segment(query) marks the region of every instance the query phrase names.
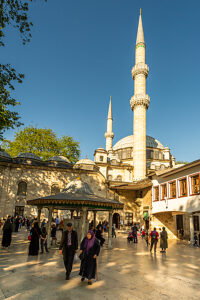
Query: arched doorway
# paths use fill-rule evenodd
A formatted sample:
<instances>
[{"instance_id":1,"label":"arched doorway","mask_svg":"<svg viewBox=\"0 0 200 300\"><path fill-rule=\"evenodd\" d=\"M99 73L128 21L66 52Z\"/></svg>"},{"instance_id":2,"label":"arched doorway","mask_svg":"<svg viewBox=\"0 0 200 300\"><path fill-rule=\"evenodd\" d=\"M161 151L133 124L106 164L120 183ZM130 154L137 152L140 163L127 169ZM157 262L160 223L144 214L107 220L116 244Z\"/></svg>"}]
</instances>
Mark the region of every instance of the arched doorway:
<instances>
[{"instance_id":1,"label":"arched doorway","mask_svg":"<svg viewBox=\"0 0 200 300\"><path fill-rule=\"evenodd\" d=\"M113 216L113 224L115 224L117 229L121 228L120 227L120 215L118 213L114 213Z\"/></svg>"}]
</instances>

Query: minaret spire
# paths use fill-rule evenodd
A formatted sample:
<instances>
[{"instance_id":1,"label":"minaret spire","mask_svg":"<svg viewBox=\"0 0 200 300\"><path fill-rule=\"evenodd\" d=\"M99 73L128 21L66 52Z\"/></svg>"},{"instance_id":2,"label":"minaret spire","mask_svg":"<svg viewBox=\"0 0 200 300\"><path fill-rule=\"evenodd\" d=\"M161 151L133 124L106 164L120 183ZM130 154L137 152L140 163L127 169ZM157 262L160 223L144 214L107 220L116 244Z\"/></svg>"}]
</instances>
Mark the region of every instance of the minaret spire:
<instances>
[{"instance_id":1,"label":"minaret spire","mask_svg":"<svg viewBox=\"0 0 200 300\"><path fill-rule=\"evenodd\" d=\"M133 154L134 176L134 180L140 180L146 178L146 110L148 109L150 100L148 95L146 93L146 79L148 75L149 69L145 62L145 49L144 34L143 30L142 21L141 10L140 12L135 51L135 65L132 70L132 77L134 81L134 95L131 99L130 104L131 104L131 108L134 112L134 131Z\"/></svg>"},{"instance_id":2,"label":"minaret spire","mask_svg":"<svg viewBox=\"0 0 200 300\"><path fill-rule=\"evenodd\" d=\"M108 114L108 119L112 119L112 108L111 97L110 95L110 100Z\"/></svg>"},{"instance_id":3,"label":"minaret spire","mask_svg":"<svg viewBox=\"0 0 200 300\"><path fill-rule=\"evenodd\" d=\"M112 108L111 97L110 95L110 100L108 112L107 123L107 132L105 133L106 145L106 151L111 151L112 149L112 142L114 135L114 133L112 131L113 122L112 113Z\"/></svg>"},{"instance_id":4,"label":"minaret spire","mask_svg":"<svg viewBox=\"0 0 200 300\"><path fill-rule=\"evenodd\" d=\"M142 21L141 10L140 8L140 12L139 21L137 34L136 45L140 43L144 43L143 44L145 43L144 39L144 35Z\"/></svg>"}]
</instances>

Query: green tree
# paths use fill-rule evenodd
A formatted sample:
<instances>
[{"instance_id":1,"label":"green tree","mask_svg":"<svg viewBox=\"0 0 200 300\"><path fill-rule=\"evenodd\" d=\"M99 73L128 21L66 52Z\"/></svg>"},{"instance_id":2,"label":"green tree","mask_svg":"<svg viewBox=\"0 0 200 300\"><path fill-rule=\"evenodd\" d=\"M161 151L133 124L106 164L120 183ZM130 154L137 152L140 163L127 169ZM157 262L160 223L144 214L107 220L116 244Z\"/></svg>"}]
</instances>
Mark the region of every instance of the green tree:
<instances>
[{"instance_id":1,"label":"green tree","mask_svg":"<svg viewBox=\"0 0 200 300\"><path fill-rule=\"evenodd\" d=\"M13 157L17 156L20 153L29 152L38 155L41 159L45 160L53 156L57 155L61 155L69 159L73 164L79 159L80 153L79 143L74 141L72 137L68 136L64 136L60 138L57 137L55 132L50 129L37 128L30 126L16 132L16 133L13 141L6 140L3 142L1 147L6 151Z\"/></svg>"},{"instance_id":2,"label":"green tree","mask_svg":"<svg viewBox=\"0 0 200 300\"><path fill-rule=\"evenodd\" d=\"M20 117L19 114L11 109L20 104L20 102L12 97L11 93L14 89L15 83L22 83L22 79L24 78L24 75L16 71L15 68L8 63L5 64L0 64L0 123L0 140L4 139L3 138L3 134L7 129L12 128L18 127L23 124L19 121ZM0 47L6 47L5 41L6 33L8 33L8 29L10 26L15 28L19 33L23 44L30 42L31 36L31 27L34 25L29 21L28 14L29 8L29 4L33 0L0 0Z\"/></svg>"}]
</instances>

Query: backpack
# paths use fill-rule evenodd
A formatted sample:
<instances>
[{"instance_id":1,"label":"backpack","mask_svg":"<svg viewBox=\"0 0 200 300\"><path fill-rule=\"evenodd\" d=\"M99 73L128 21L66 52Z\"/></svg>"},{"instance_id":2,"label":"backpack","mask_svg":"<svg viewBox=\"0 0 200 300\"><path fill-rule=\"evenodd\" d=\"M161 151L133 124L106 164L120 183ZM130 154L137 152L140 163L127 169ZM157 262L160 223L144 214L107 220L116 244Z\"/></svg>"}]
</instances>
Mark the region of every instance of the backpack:
<instances>
[{"instance_id":1,"label":"backpack","mask_svg":"<svg viewBox=\"0 0 200 300\"><path fill-rule=\"evenodd\" d=\"M157 238L156 231L153 231L152 236L152 240L157 240Z\"/></svg>"}]
</instances>

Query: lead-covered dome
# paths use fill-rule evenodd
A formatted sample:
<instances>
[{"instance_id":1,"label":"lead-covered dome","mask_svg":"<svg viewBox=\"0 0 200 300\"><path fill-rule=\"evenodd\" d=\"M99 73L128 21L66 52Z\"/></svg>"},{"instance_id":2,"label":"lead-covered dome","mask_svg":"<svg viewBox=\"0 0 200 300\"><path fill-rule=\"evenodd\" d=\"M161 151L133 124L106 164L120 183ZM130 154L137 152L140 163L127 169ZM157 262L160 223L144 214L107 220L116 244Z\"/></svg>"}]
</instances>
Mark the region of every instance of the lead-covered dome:
<instances>
[{"instance_id":1,"label":"lead-covered dome","mask_svg":"<svg viewBox=\"0 0 200 300\"><path fill-rule=\"evenodd\" d=\"M41 162L41 158L38 156L32 153L31 153L25 152L27 153L19 153L17 157L18 158L22 158L31 159L40 160Z\"/></svg>"},{"instance_id":2,"label":"lead-covered dome","mask_svg":"<svg viewBox=\"0 0 200 300\"><path fill-rule=\"evenodd\" d=\"M113 150L117 150L127 148L133 148L134 135L130 135L130 136L125 137L120 140L114 145ZM146 147L149 148L153 148L164 149L164 146L156 139L150 136L146 136Z\"/></svg>"},{"instance_id":3,"label":"lead-covered dome","mask_svg":"<svg viewBox=\"0 0 200 300\"><path fill-rule=\"evenodd\" d=\"M95 165L95 164L92 160L85 158L87 159L82 159L75 163L77 164L74 165L78 166L76 165L85 165L83 164L88 165Z\"/></svg>"},{"instance_id":4,"label":"lead-covered dome","mask_svg":"<svg viewBox=\"0 0 200 300\"><path fill-rule=\"evenodd\" d=\"M71 165L71 163L68 158L67 158L63 156L54 156L50 158L46 161L55 161L59 162L70 163Z\"/></svg>"},{"instance_id":5,"label":"lead-covered dome","mask_svg":"<svg viewBox=\"0 0 200 300\"><path fill-rule=\"evenodd\" d=\"M11 159L11 157L8 153L4 151L0 151L0 155L1 157L5 157Z\"/></svg>"}]
</instances>

